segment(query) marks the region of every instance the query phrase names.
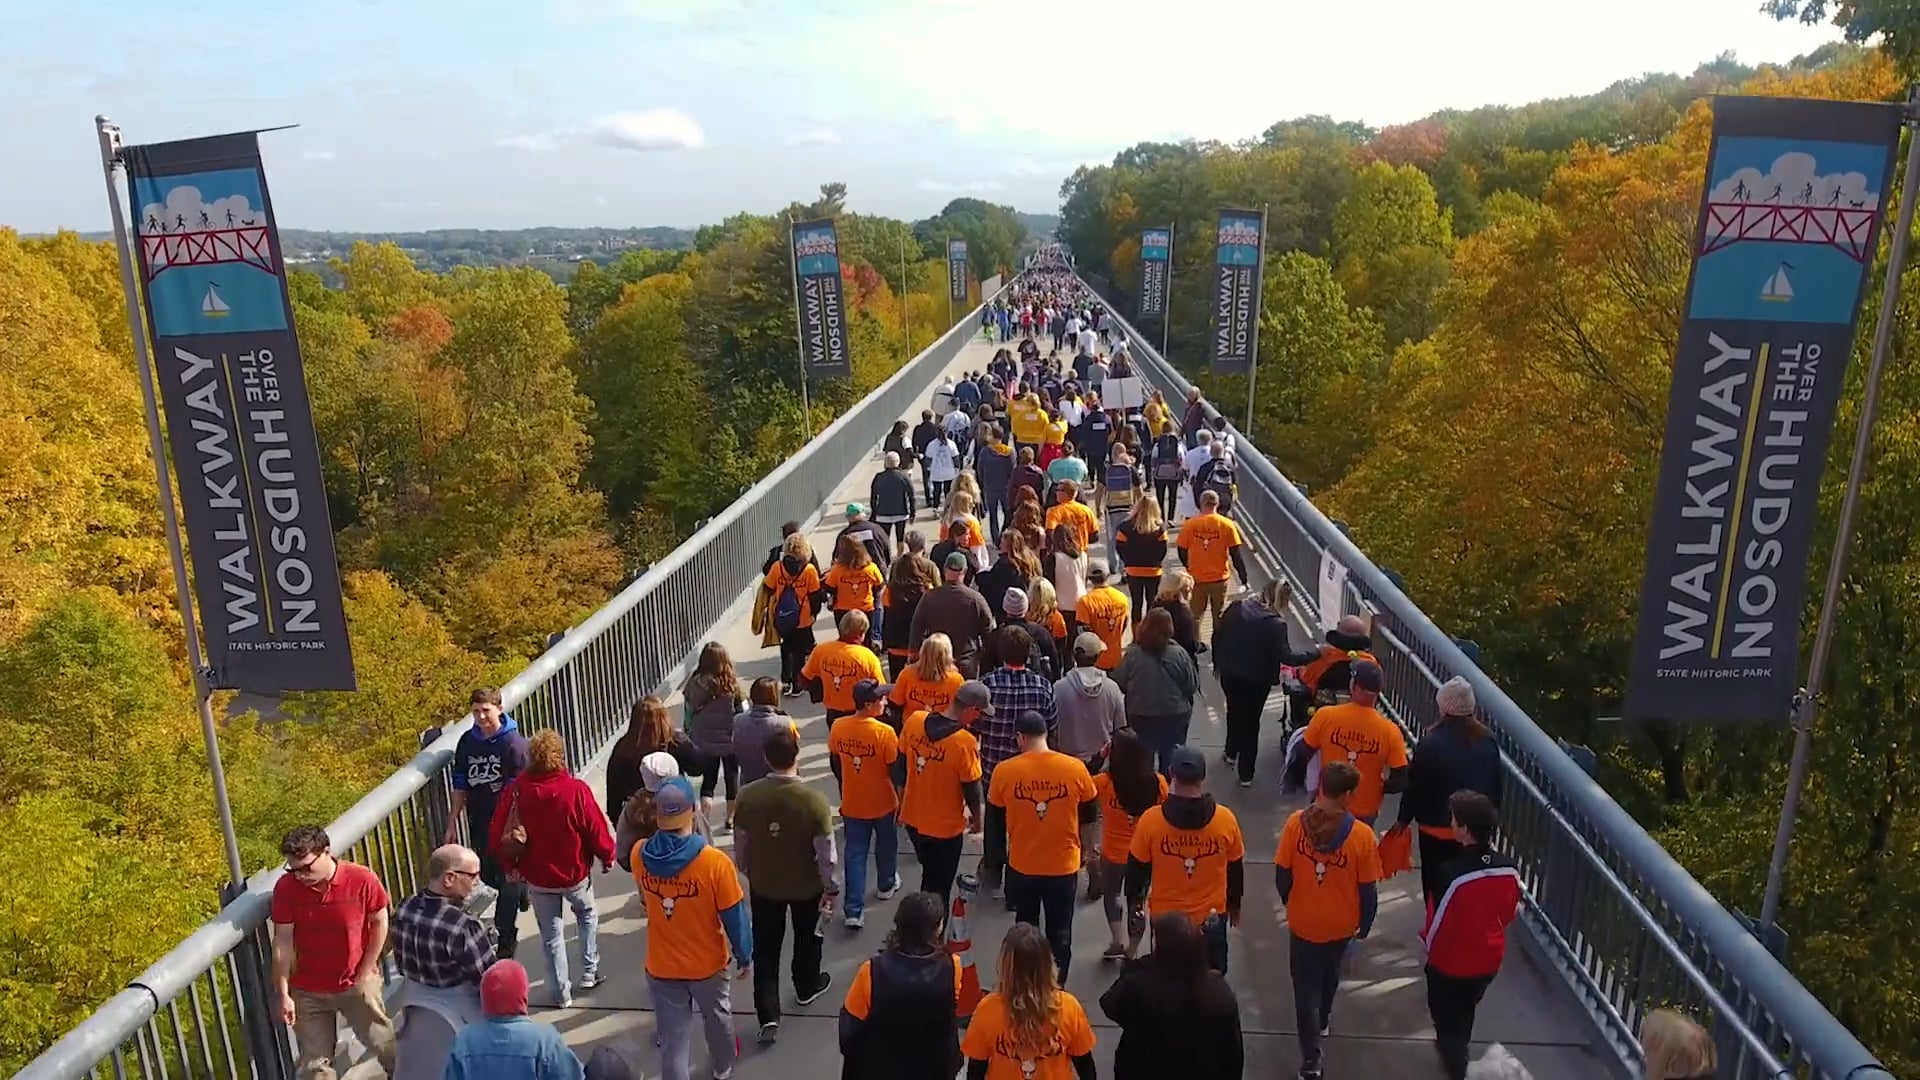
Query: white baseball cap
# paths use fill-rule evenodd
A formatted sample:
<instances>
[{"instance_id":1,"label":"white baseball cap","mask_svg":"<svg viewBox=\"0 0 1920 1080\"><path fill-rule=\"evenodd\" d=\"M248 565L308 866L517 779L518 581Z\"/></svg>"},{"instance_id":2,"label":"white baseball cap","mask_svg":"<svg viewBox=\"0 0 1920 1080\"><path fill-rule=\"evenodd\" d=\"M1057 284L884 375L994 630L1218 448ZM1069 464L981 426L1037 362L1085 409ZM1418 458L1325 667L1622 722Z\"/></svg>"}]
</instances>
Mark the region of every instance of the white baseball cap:
<instances>
[{"instance_id":1,"label":"white baseball cap","mask_svg":"<svg viewBox=\"0 0 1920 1080\"><path fill-rule=\"evenodd\" d=\"M671 754L663 751L657 751L647 755L642 759L641 766L643 784L648 793L656 793L664 781L670 778L680 776L681 772L678 762Z\"/></svg>"}]
</instances>

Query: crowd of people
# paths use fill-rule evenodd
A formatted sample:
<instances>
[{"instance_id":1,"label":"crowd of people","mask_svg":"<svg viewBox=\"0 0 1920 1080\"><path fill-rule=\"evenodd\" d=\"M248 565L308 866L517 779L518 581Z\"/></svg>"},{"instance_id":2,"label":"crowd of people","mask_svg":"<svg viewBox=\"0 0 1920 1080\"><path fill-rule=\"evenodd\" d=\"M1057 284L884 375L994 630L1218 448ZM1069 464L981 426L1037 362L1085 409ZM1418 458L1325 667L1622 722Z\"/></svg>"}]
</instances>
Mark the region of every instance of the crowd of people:
<instances>
[{"instance_id":1,"label":"crowd of people","mask_svg":"<svg viewBox=\"0 0 1920 1080\"><path fill-rule=\"evenodd\" d=\"M689 1080L696 1018L715 1080L732 1078L739 1055L731 986L750 979L760 1043L778 1042L785 994L806 1007L834 989L821 957L828 922L862 932L873 901L893 903L890 933L844 988L838 1031L845 1080L1065 1080L1096 1075L1089 1009L1065 989L1080 902L1100 903L1109 933L1098 957L1115 975L1096 1006L1118 1029L1116 1077L1239 1078L1247 1072L1227 929L1275 905L1250 894L1241 821L1210 792L1210 759L1187 738L1207 662L1226 696L1226 777L1254 784L1268 700L1285 686L1282 779L1310 796L1273 837L1273 896L1284 913L1302 1080L1322 1078L1342 969L1353 944L1373 932L1381 883L1419 855L1427 1000L1443 1075L1467 1077L1476 1009L1504 961L1506 929L1522 905L1521 877L1495 847L1501 792L1499 755L1465 679L1439 688L1439 721L1411 751L1377 702L1386 682L1364 622L1352 618L1298 650L1289 642L1287 585L1251 586L1242 531L1231 516L1232 441L1207 425L1197 397L1178 421L1156 397L1137 409L1103 409L1094 377L1126 370L1126 341L1080 284L1043 260L982 325L1021 348L941 391L918 429L894 428L869 503L851 505L824 567L797 523L767 555L755 620L781 674L744 682L723 645L705 644L682 691L679 723L659 696L642 697L608 760L604 804L572 770L558 733L522 734L491 689L478 690L452 765L452 813L421 890L395 907L373 871L335 857L325 830L305 825L287 834L273 906L275 990L305 1077L328 1079L343 1018L393 1077L637 1077L639 1065L609 1046L582 1063L551 1027L528 1018L529 974L514 958L520 912L534 913L551 1007L602 984L593 870L630 872L645 908L647 974L660 1076ZM944 934L969 835L982 837L974 881L1015 916L978 1002ZM1685 1018L1661 1012L1646 1021L1648 1080L1712 1075L1713 1045ZM803 694L822 707L839 809L799 775L800 730L785 703ZM379 958L390 950L400 982L401 1034L389 1022ZM1164 438L1178 447L1166 492L1154 467ZM564 937L571 912L583 970L570 972ZM919 875L909 891L897 849L903 831ZM924 514L938 522L933 545L917 526ZM492 928L469 913L492 900ZM1398 816L1378 821L1394 793Z\"/></svg>"}]
</instances>

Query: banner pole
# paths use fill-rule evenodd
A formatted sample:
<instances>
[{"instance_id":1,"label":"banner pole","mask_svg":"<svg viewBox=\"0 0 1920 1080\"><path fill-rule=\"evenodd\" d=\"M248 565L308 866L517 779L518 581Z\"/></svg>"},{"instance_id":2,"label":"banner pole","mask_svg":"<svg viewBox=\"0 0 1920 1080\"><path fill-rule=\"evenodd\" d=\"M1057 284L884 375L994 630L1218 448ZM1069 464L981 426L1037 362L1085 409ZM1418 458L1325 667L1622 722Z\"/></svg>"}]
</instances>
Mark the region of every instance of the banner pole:
<instances>
[{"instance_id":1,"label":"banner pole","mask_svg":"<svg viewBox=\"0 0 1920 1080\"><path fill-rule=\"evenodd\" d=\"M1788 781L1774 844L1758 926L1763 933L1776 926L1798 808L1810 771L1811 740L1834 630L1841 586L1872 434L1917 201L1920 197L1920 134L1914 127L1916 105L1920 103L1920 86L1910 90L1904 124L1909 140L1897 223L1890 242L1886 274L1856 435L1804 689L1795 697L1794 742Z\"/></svg>"},{"instance_id":2,"label":"banner pole","mask_svg":"<svg viewBox=\"0 0 1920 1080\"><path fill-rule=\"evenodd\" d=\"M1267 237L1268 204L1262 204L1261 225L1256 271L1254 315L1249 354L1249 382L1246 406L1246 424L1242 431L1243 437L1251 440L1253 436L1253 422L1259 346L1259 336L1264 300L1264 266L1265 244Z\"/></svg>"},{"instance_id":3,"label":"banner pole","mask_svg":"<svg viewBox=\"0 0 1920 1080\"><path fill-rule=\"evenodd\" d=\"M1167 359L1171 316L1172 281L1174 272L1175 242L1175 223L1170 221L1168 228L1167 268L1162 305L1162 347L1159 353L1163 359Z\"/></svg>"},{"instance_id":4,"label":"banner pole","mask_svg":"<svg viewBox=\"0 0 1920 1080\"><path fill-rule=\"evenodd\" d=\"M799 312L804 304L798 287L797 250L794 219L790 211L787 215L789 227L789 248L792 291L796 307L796 342L804 420L803 445L812 439L810 400L808 385L804 329Z\"/></svg>"},{"instance_id":5,"label":"banner pole","mask_svg":"<svg viewBox=\"0 0 1920 1080\"><path fill-rule=\"evenodd\" d=\"M170 483L164 440L158 413L153 367L139 301L136 271L125 216L115 178L121 166L121 132L106 115L95 117L106 189L119 261L126 312L141 390L163 524L171 562L188 663L191 671L215 804L223 839L231 884L236 891L245 889L245 878L212 709L212 696L191 592L178 515Z\"/></svg>"}]
</instances>

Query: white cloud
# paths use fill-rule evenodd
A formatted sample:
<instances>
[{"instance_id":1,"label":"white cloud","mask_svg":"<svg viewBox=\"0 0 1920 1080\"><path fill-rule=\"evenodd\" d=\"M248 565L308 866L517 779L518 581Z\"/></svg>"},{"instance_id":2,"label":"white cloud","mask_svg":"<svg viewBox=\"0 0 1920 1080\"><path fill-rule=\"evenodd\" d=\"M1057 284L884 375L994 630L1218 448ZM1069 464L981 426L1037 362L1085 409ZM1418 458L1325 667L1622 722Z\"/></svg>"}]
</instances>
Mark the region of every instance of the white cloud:
<instances>
[{"instance_id":1,"label":"white cloud","mask_svg":"<svg viewBox=\"0 0 1920 1080\"><path fill-rule=\"evenodd\" d=\"M923 191L940 194L981 194L1003 191L1005 186L1000 180L975 180L958 182L929 179L921 179L917 186Z\"/></svg>"},{"instance_id":2,"label":"white cloud","mask_svg":"<svg viewBox=\"0 0 1920 1080\"><path fill-rule=\"evenodd\" d=\"M188 230L208 227L223 228L229 225L258 223L262 216L251 207L246 196L237 194L216 199L210 203L204 202L199 188L192 186L180 186L169 191L164 204L152 203L142 206L139 217L139 231L146 232L145 222L151 220L177 232L183 227Z\"/></svg>"},{"instance_id":3,"label":"white cloud","mask_svg":"<svg viewBox=\"0 0 1920 1080\"><path fill-rule=\"evenodd\" d=\"M611 114L595 121L588 130L588 136L592 141L611 148L638 151L651 151L700 148L706 144L705 135L699 124L689 115L674 108L653 108L637 111Z\"/></svg>"},{"instance_id":4,"label":"white cloud","mask_svg":"<svg viewBox=\"0 0 1920 1080\"><path fill-rule=\"evenodd\" d=\"M543 133L509 135L499 140L498 145L532 154L543 154L550 153L557 149L559 140L553 134Z\"/></svg>"},{"instance_id":5,"label":"white cloud","mask_svg":"<svg viewBox=\"0 0 1920 1080\"><path fill-rule=\"evenodd\" d=\"M335 151L328 149L310 149L302 152L303 159L317 162L334 160L336 156Z\"/></svg>"},{"instance_id":6,"label":"white cloud","mask_svg":"<svg viewBox=\"0 0 1920 1080\"><path fill-rule=\"evenodd\" d=\"M1788 152L1774 160L1765 175L1753 167L1741 168L1715 186L1711 194L1714 201L1826 206L1844 202L1850 207L1877 208L1878 196L1868 190L1869 178L1858 172L1821 174L1815 156L1802 152ZM1772 196L1776 188L1781 192L1777 199Z\"/></svg>"},{"instance_id":7,"label":"white cloud","mask_svg":"<svg viewBox=\"0 0 1920 1080\"><path fill-rule=\"evenodd\" d=\"M786 142L788 146L818 146L837 145L842 141L838 132L830 128L819 127L796 131L787 136Z\"/></svg>"}]
</instances>

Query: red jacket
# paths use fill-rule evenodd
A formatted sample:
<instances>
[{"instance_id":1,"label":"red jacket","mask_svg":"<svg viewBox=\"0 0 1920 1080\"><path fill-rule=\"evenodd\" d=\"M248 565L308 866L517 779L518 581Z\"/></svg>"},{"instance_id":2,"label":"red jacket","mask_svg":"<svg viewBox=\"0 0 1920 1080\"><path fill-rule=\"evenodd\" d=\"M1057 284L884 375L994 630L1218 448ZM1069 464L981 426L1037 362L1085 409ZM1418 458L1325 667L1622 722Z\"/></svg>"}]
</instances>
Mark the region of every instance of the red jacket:
<instances>
[{"instance_id":1,"label":"red jacket","mask_svg":"<svg viewBox=\"0 0 1920 1080\"><path fill-rule=\"evenodd\" d=\"M1505 954L1507 926L1516 918L1523 892L1520 878L1512 863L1486 847L1472 846L1446 864L1442 871L1439 898L1428 897L1429 908L1420 937L1426 949L1428 965L1442 974L1459 978L1490 976L1498 972Z\"/></svg>"},{"instance_id":2,"label":"red jacket","mask_svg":"<svg viewBox=\"0 0 1920 1080\"><path fill-rule=\"evenodd\" d=\"M570 889L588 878L595 860L611 865L616 854L606 819L587 784L565 771L538 775L524 773L507 786L498 801L490 827L491 843L489 850L497 853L510 816L509 807L516 807L527 836L526 853L517 863L502 862L506 869L517 872L527 884L543 888Z\"/></svg>"}]
</instances>

